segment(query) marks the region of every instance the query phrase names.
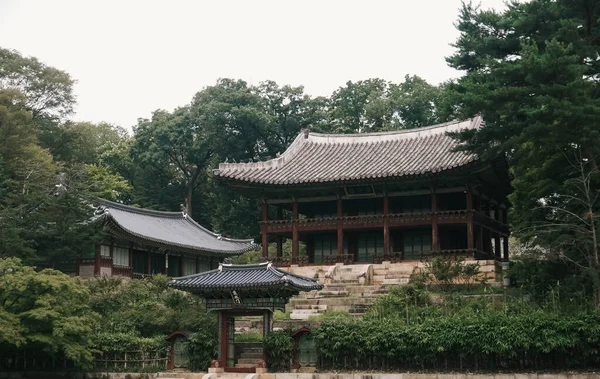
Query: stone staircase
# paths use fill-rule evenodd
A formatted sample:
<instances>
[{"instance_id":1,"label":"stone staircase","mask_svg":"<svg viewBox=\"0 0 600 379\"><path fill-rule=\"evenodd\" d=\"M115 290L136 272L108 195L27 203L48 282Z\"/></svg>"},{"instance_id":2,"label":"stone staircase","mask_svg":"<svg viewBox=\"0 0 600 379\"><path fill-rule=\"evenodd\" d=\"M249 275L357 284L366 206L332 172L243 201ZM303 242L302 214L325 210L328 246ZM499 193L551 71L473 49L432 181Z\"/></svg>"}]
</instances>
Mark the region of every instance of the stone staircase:
<instances>
[{"instance_id":1,"label":"stone staircase","mask_svg":"<svg viewBox=\"0 0 600 379\"><path fill-rule=\"evenodd\" d=\"M387 292L387 287L391 285L403 285L408 283L410 276L420 264L414 262L392 264L388 262L378 264L320 266L290 267L288 271L301 275L316 278L325 285L323 290L304 293L291 299L287 307L291 320L306 320L313 316L318 316L327 312L336 311L345 312L355 317L361 317L378 296Z\"/></svg>"},{"instance_id":2,"label":"stone staircase","mask_svg":"<svg viewBox=\"0 0 600 379\"><path fill-rule=\"evenodd\" d=\"M263 358L263 347L246 347L240 355L240 356L236 363L235 368L249 368L256 367Z\"/></svg>"}]
</instances>

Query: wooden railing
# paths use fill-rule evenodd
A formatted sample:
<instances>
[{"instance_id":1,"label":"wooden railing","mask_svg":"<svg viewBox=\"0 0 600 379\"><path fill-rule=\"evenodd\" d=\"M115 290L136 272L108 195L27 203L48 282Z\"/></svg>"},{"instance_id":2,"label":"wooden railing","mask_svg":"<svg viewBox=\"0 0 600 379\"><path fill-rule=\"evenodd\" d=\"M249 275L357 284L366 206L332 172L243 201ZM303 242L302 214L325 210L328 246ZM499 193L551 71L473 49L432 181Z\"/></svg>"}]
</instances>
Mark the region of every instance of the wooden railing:
<instances>
[{"instance_id":1,"label":"wooden railing","mask_svg":"<svg viewBox=\"0 0 600 379\"><path fill-rule=\"evenodd\" d=\"M280 267L287 267L291 265L306 266L309 262L308 263L308 258L307 256L303 256L293 257L287 256L289 257L276 257L270 258L271 261L275 266Z\"/></svg>"},{"instance_id":2,"label":"wooden railing","mask_svg":"<svg viewBox=\"0 0 600 379\"><path fill-rule=\"evenodd\" d=\"M399 226L426 225L432 223L434 216L439 224L444 224L467 223L469 213L474 215L474 221L478 222L488 227L504 232L508 232L508 226L482 213L477 212L473 210L444 210L446 211L406 213L392 213L387 216L389 222L389 226ZM363 215L336 217L312 218L301 218L296 221L297 231L335 230L338 226L339 220L343 229L354 229L366 227L383 227L385 218L384 214L375 214L373 215ZM268 233L285 232L291 232L295 221L289 220L270 220L265 222L261 222L261 226L266 227Z\"/></svg>"},{"instance_id":3,"label":"wooden railing","mask_svg":"<svg viewBox=\"0 0 600 379\"><path fill-rule=\"evenodd\" d=\"M327 265L333 265L337 263L350 264L354 263L355 259L353 254L337 254L335 255L325 256L324 260Z\"/></svg>"}]
</instances>

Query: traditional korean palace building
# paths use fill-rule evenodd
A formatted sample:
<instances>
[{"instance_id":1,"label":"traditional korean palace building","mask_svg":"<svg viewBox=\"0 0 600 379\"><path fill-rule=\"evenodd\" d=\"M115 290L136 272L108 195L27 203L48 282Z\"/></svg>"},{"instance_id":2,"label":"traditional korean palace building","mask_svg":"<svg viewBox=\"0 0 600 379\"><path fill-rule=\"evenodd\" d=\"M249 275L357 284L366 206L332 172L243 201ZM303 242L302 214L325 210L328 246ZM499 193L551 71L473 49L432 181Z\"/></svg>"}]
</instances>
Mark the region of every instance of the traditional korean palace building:
<instances>
[{"instance_id":1,"label":"traditional korean palace building","mask_svg":"<svg viewBox=\"0 0 600 379\"><path fill-rule=\"evenodd\" d=\"M99 213L95 221L101 224L104 236L103 243L96 245L94 258L82 258L77 261L76 275L83 276L105 275L110 276L139 277L155 274L165 274L172 277L184 276L215 269L224 258L239 254L257 248L251 239L246 240L225 238L201 226L190 217L182 212L166 212L132 207L103 200Z\"/></svg>"},{"instance_id":2,"label":"traditional korean palace building","mask_svg":"<svg viewBox=\"0 0 600 379\"><path fill-rule=\"evenodd\" d=\"M511 190L507 166L503 157L484 162L472 154L455 150L459 143L446 133L484 127L483 119L477 117L469 120L399 131L357 134L320 134L304 130L281 156L267 161L254 163L221 163L215 176L241 192L262 201L262 247L264 256L268 256L268 243L276 240L277 256L270 258L277 266L343 263L418 262L433 254L489 261L509 260L508 241L507 196ZM282 239L292 239L292 258L282 257ZM305 247L306 255L300 255L302 243Z\"/></svg>"}]
</instances>

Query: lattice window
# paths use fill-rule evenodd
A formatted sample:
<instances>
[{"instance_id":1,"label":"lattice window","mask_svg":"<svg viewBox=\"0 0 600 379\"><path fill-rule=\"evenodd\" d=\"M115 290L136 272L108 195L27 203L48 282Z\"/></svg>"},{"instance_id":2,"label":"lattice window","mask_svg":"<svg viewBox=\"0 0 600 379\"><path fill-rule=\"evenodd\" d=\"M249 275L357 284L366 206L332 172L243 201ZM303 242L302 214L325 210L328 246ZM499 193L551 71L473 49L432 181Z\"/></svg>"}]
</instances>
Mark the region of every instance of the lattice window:
<instances>
[{"instance_id":1,"label":"lattice window","mask_svg":"<svg viewBox=\"0 0 600 379\"><path fill-rule=\"evenodd\" d=\"M119 247L115 248L115 253L113 259L113 264L119 266L124 266L129 267L129 256L130 252L128 248L124 248Z\"/></svg>"}]
</instances>

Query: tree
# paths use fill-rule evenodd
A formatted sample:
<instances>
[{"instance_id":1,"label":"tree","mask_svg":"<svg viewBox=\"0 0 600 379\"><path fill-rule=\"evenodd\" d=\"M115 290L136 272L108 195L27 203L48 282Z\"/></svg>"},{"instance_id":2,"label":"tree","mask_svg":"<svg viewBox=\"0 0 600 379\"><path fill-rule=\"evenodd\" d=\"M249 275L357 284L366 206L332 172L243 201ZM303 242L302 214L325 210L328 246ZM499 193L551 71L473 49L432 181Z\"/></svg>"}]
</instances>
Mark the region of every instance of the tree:
<instances>
[{"instance_id":1,"label":"tree","mask_svg":"<svg viewBox=\"0 0 600 379\"><path fill-rule=\"evenodd\" d=\"M600 4L586 1L534 0L526 3L510 3L504 12L484 11L467 3L463 6L457 26L461 34L455 45L456 53L447 59L452 67L465 71L466 75L450 86L450 95L463 117L482 113L486 126L480 130L461 133L456 136L466 143L464 148L476 153L484 160L505 155L511 167L514 191L510 198L513 205L511 216L514 233L526 243L538 236L532 232L536 226L552 220L550 213L540 211L540 205L564 207L551 203L573 195L572 181L578 177L572 166L584 168L586 172L595 172L600 151L600 129L596 123L600 116L599 49L600 26L597 21L600 14ZM538 239L543 248L550 251L562 244L563 233L554 233ZM576 236L567 237L575 243Z\"/></svg>"},{"instance_id":2,"label":"tree","mask_svg":"<svg viewBox=\"0 0 600 379\"><path fill-rule=\"evenodd\" d=\"M151 120L139 120L135 132L135 147L136 155L144 162L162 162L166 160L174 173L173 178L177 180L176 184L184 189L185 208L188 214L192 215L192 198L194 190L198 187L200 177L206 169L207 164L213 153L204 128L192 118L188 107L177 108L173 113L162 111L154 111Z\"/></svg>"},{"instance_id":3,"label":"tree","mask_svg":"<svg viewBox=\"0 0 600 379\"><path fill-rule=\"evenodd\" d=\"M451 110L446 108L445 100L444 86L435 86L428 83L423 79L415 75L406 75L404 81L398 84L392 84L390 87L390 96L395 116L395 128L404 129L427 126L447 121L452 117Z\"/></svg>"},{"instance_id":4,"label":"tree","mask_svg":"<svg viewBox=\"0 0 600 379\"><path fill-rule=\"evenodd\" d=\"M46 65L33 57L24 57L17 51L0 48L0 89L17 89L25 95L27 108L32 114L34 118L41 117L53 118L66 116L71 113L76 100L72 90L75 82L68 73Z\"/></svg>"},{"instance_id":5,"label":"tree","mask_svg":"<svg viewBox=\"0 0 600 379\"><path fill-rule=\"evenodd\" d=\"M22 265L20 260L16 258L0 259L0 331L0 349L5 350L24 345L53 353L60 353L80 366L88 366L92 359L92 350L87 339L99 319L98 314L92 312L88 305L90 293L88 289L73 278L52 269L45 269L37 273L33 267Z\"/></svg>"},{"instance_id":6,"label":"tree","mask_svg":"<svg viewBox=\"0 0 600 379\"><path fill-rule=\"evenodd\" d=\"M346 83L345 87L341 87L332 94L330 100L330 128L332 132L339 133L373 132L391 130L394 116L392 102L389 95L389 88L390 84L382 79L369 79L353 83L351 80Z\"/></svg>"}]
</instances>

